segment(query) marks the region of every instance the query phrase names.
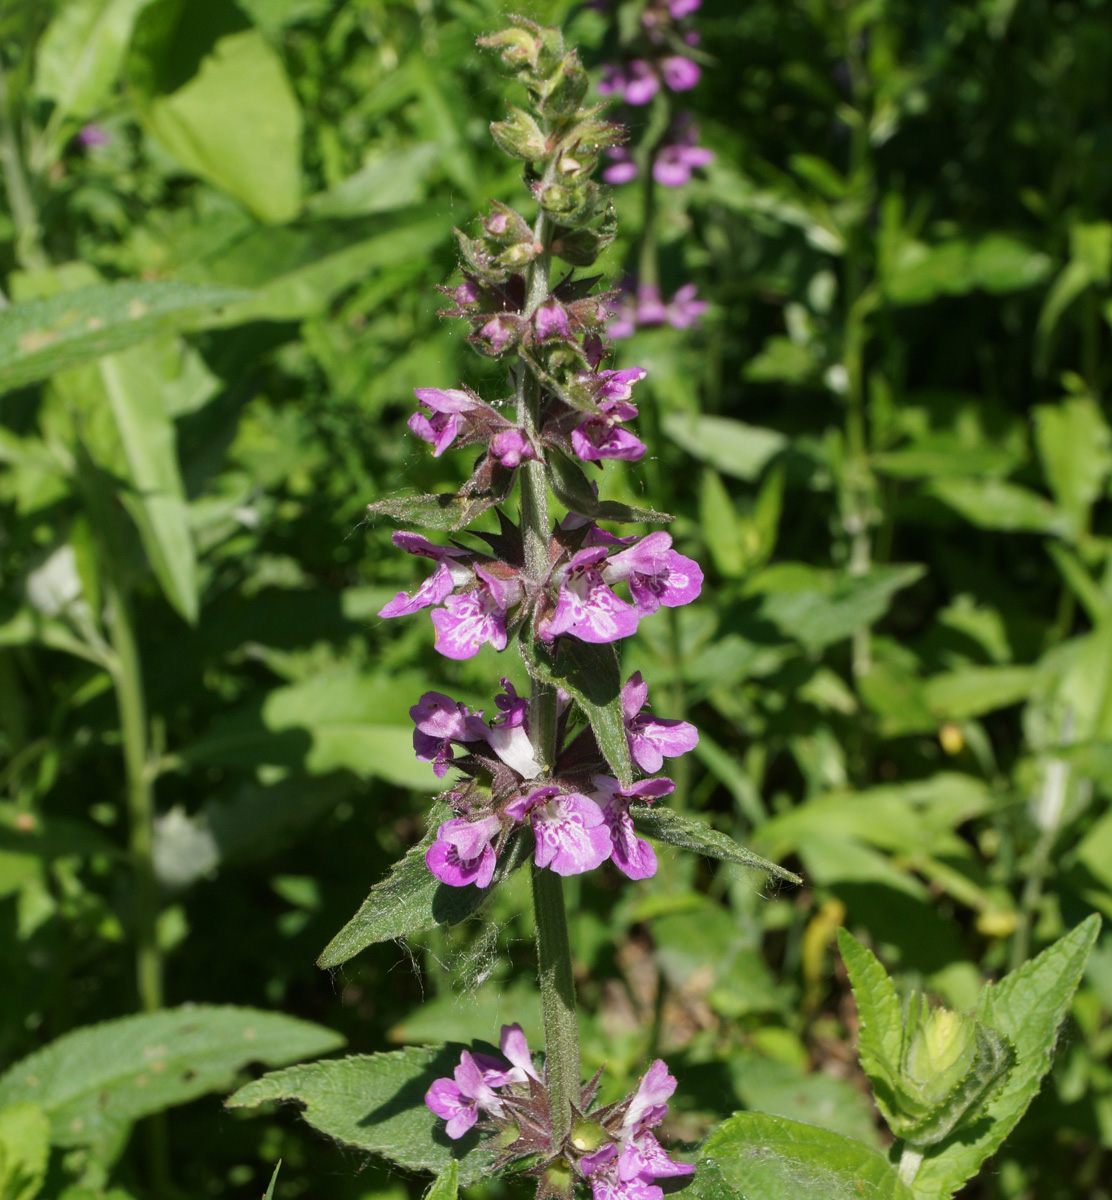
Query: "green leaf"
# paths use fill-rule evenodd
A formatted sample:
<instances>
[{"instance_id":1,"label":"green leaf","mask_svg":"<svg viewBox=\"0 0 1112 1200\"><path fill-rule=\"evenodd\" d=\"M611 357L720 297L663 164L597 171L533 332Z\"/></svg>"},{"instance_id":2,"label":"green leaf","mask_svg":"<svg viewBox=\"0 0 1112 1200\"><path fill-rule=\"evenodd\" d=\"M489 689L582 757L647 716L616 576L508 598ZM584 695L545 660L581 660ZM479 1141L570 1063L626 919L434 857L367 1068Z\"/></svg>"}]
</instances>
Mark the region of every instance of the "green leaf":
<instances>
[{"instance_id":1,"label":"green leaf","mask_svg":"<svg viewBox=\"0 0 1112 1200\"><path fill-rule=\"evenodd\" d=\"M340 965L368 946L379 942L413 936L442 924L457 924L476 912L500 881L521 864L527 839L517 838L503 853L494 879L488 888L454 887L442 883L431 874L425 862L425 853L435 839L438 826L452 815L446 805L436 804L429 813L429 832L392 867L388 875L372 888L367 898L353 917L329 943L316 961L323 970Z\"/></svg>"},{"instance_id":2,"label":"green leaf","mask_svg":"<svg viewBox=\"0 0 1112 1200\"><path fill-rule=\"evenodd\" d=\"M1051 270L1053 264L1046 254L1034 251L1018 240L1004 235L994 234L975 242L957 239L934 246L911 239L906 239L884 265L883 286L888 300L897 305L923 304L943 295L963 295L978 289L998 293L1020 290L1041 282Z\"/></svg>"},{"instance_id":3,"label":"green leaf","mask_svg":"<svg viewBox=\"0 0 1112 1200\"><path fill-rule=\"evenodd\" d=\"M879 620L886 612L895 593L921 578L925 569L918 565L881 565L861 576L843 575L835 579L816 571L808 571L796 581L785 571L793 564L775 564L751 580L747 590L766 593L760 608L761 615L775 623L784 633L797 639L809 650L816 650L849 637L858 630Z\"/></svg>"},{"instance_id":4,"label":"green leaf","mask_svg":"<svg viewBox=\"0 0 1112 1200\"><path fill-rule=\"evenodd\" d=\"M419 142L398 151L373 158L357 171L327 191L310 198L306 205L307 210L316 218L346 218L394 210L422 202L426 198L428 178L438 164L439 150L434 142Z\"/></svg>"},{"instance_id":5,"label":"green leaf","mask_svg":"<svg viewBox=\"0 0 1112 1200\"><path fill-rule=\"evenodd\" d=\"M595 520L604 520L622 523L649 522L669 522L674 519L671 515L653 510L630 506L614 501L599 501L585 474L577 464L557 449L551 448L546 451L546 474L556 498L570 511Z\"/></svg>"},{"instance_id":6,"label":"green leaf","mask_svg":"<svg viewBox=\"0 0 1112 1200\"><path fill-rule=\"evenodd\" d=\"M1072 527L1067 515L1038 493L1017 485L994 479L938 478L927 484L926 491L953 509L972 524L980 528L1006 531L1068 534Z\"/></svg>"},{"instance_id":7,"label":"green leaf","mask_svg":"<svg viewBox=\"0 0 1112 1200\"><path fill-rule=\"evenodd\" d=\"M120 282L82 288L14 305L0 312L0 392L30 383L153 337L193 327L231 303L249 295L243 289L169 282Z\"/></svg>"},{"instance_id":8,"label":"green leaf","mask_svg":"<svg viewBox=\"0 0 1112 1200\"><path fill-rule=\"evenodd\" d=\"M139 114L148 130L183 167L236 198L262 220L271 223L287 222L297 214L301 201L301 111L281 61L261 32L252 29L220 37L194 77L171 94L139 97Z\"/></svg>"},{"instance_id":9,"label":"green leaf","mask_svg":"<svg viewBox=\"0 0 1112 1200\"><path fill-rule=\"evenodd\" d=\"M455 493L438 494L414 494L387 498L367 505L367 511L372 516L388 516L404 524L441 531L454 531L462 529L477 517L500 501L501 497L489 496L465 497Z\"/></svg>"},{"instance_id":10,"label":"green leaf","mask_svg":"<svg viewBox=\"0 0 1112 1200\"><path fill-rule=\"evenodd\" d=\"M560 639L555 659L544 645L523 640L519 643L529 671L535 677L567 690L587 717L599 747L615 776L625 786L630 786L633 778L620 695L621 683L618 655L613 644L593 644L566 637Z\"/></svg>"},{"instance_id":11,"label":"green leaf","mask_svg":"<svg viewBox=\"0 0 1112 1200\"><path fill-rule=\"evenodd\" d=\"M665 433L694 457L727 474L746 480L755 480L769 461L787 445L787 438L776 430L748 425L734 419L681 413L669 413L662 419Z\"/></svg>"},{"instance_id":12,"label":"green leaf","mask_svg":"<svg viewBox=\"0 0 1112 1200\"><path fill-rule=\"evenodd\" d=\"M54 126L64 117L85 118L93 116L108 103L126 51L137 15L152 0L71 0L61 6L36 48L34 88L36 94L55 102L50 124Z\"/></svg>"},{"instance_id":13,"label":"green leaf","mask_svg":"<svg viewBox=\"0 0 1112 1200\"><path fill-rule=\"evenodd\" d=\"M912 1193L899 1180L893 1167L876 1151L851 1138L777 1116L750 1112L736 1114L712 1132L701 1148L694 1179L685 1192L696 1200L800 1200L800 1196L824 1200L916 1200Z\"/></svg>"},{"instance_id":14,"label":"green leaf","mask_svg":"<svg viewBox=\"0 0 1112 1200\"><path fill-rule=\"evenodd\" d=\"M161 396L162 376L144 346L129 352L103 358L98 368L126 457L133 492L122 497L138 527L148 558L169 601L190 625L196 622L199 604L196 560L187 501L178 463L175 427Z\"/></svg>"},{"instance_id":15,"label":"green leaf","mask_svg":"<svg viewBox=\"0 0 1112 1200\"><path fill-rule=\"evenodd\" d=\"M262 1200L274 1200L276 1184L279 1172L283 1161L279 1159L273 1171L266 1191Z\"/></svg>"},{"instance_id":16,"label":"green leaf","mask_svg":"<svg viewBox=\"0 0 1112 1200\"><path fill-rule=\"evenodd\" d=\"M50 1144L50 1123L45 1113L39 1105L31 1103L17 1103L0 1109L0 1196L5 1200L34 1200L41 1188L47 1168Z\"/></svg>"},{"instance_id":17,"label":"green leaf","mask_svg":"<svg viewBox=\"0 0 1112 1200\"><path fill-rule=\"evenodd\" d=\"M1095 913L1062 938L997 984L985 984L977 1011L978 1018L1011 1041L1017 1059L1003 1087L987 1103L984 1121L968 1131L961 1130L924 1158L915 1181L916 1200L948 1200L1000 1146L1030 1105L1049 1066L1059 1027L1070 1006L1102 924Z\"/></svg>"},{"instance_id":18,"label":"green leaf","mask_svg":"<svg viewBox=\"0 0 1112 1200\"><path fill-rule=\"evenodd\" d=\"M630 805L630 813L640 831L663 842L710 857L765 871L795 884L804 882L801 877L741 846L727 835L694 818L686 816L666 807L634 805Z\"/></svg>"},{"instance_id":19,"label":"green leaf","mask_svg":"<svg viewBox=\"0 0 1112 1200\"><path fill-rule=\"evenodd\" d=\"M858 1012L858 1048L861 1064L884 1105L890 1112L894 1104L902 1052L903 1019L896 990L883 966L873 954L846 930L838 929L838 945L847 970Z\"/></svg>"},{"instance_id":20,"label":"green leaf","mask_svg":"<svg viewBox=\"0 0 1112 1200\"><path fill-rule=\"evenodd\" d=\"M929 709L940 719L958 721L982 715L1029 699L1039 677L1037 668L1020 666L982 667L965 667L935 675L923 681L922 696Z\"/></svg>"},{"instance_id":21,"label":"green leaf","mask_svg":"<svg viewBox=\"0 0 1112 1200\"><path fill-rule=\"evenodd\" d=\"M285 1015L235 1007L198 1005L119 1019L77 1029L11 1066L0 1079L0 1106L27 1103L39 1104L50 1119L52 1143L61 1147L91 1146L99 1158L112 1158L121 1149L132 1122L210 1092L227 1089L240 1069L252 1062L278 1065L337 1049L344 1040L332 1031Z\"/></svg>"},{"instance_id":22,"label":"green leaf","mask_svg":"<svg viewBox=\"0 0 1112 1200\"><path fill-rule=\"evenodd\" d=\"M1048 482L1060 507L1072 516L1079 529L1087 525L1091 507L1101 495L1112 464L1112 433L1097 404L1090 396L1068 398L1057 405L1037 406L1034 410L1036 443Z\"/></svg>"},{"instance_id":23,"label":"green leaf","mask_svg":"<svg viewBox=\"0 0 1112 1200\"><path fill-rule=\"evenodd\" d=\"M323 1061L270 1073L238 1090L226 1103L231 1107L254 1107L267 1101L294 1101L304 1105L303 1118L316 1129L341 1142L380 1155L407 1169L441 1172L454 1161L459 1163L459 1186L467 1186L488 1174L494 1154L478 1146L482 1136L475 1130L456 1142L447 1138L442 1123L424 1104L424 1096L434 1079L451 1075L465 1046L456 1045L429 1047L410 1047L394 1052Z\"/></svg>"},{"instance_id":24,"label":"green leaf","mask_svg":"<svg viewBox=\"0 0 1112 1200\"><path fill-rule=\"evenodd\" d=\"M729 578L741 578L747 564L747 557L742 527L732 500L719 474L711 468L703 471L699 493L699 514L701 527L706 533L706 543L719 573Z\"/></svg>"},{"instance_id":25,"label":"green leaf","mask_svg":"<svg viewBox=\"0 0 1112 1200\"><path fill-rule=\"evenodd\" d=\"M459 1184L459 1163L453 1159L439 1174L425 1195L424 1200L457 1200Z\"/></svg>"}]
</instances>

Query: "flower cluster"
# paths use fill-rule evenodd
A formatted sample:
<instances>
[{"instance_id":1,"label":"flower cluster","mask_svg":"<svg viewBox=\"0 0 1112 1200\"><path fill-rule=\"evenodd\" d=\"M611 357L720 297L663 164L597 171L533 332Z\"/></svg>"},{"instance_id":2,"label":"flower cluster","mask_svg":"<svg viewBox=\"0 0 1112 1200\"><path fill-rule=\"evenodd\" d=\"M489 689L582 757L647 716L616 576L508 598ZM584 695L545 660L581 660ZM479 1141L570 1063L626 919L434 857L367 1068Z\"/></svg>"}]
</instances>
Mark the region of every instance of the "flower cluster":
<instances>
[{"instance_id":1,"label":"flower cluster","mask_svg":"<svg viewBox=\"0 0 1112 1200\"><path fill-rule=\"evenodd\" d=\"M497 557L455 545L439 546L418 533L395 532L393 544L409 553L433 560L437 568L411 595L400 591L377 615L387 618L409 615L431 607L436 649L449 659L472 658L486 642L499 651L506 647L511 630L530 620L537 636L547 644L564 634L589 643L608 643L633 635L641 619L663 606L674 607L689 603L700 594L703 576L697 563L673 550L671 535L660 531L641 538L620 538L601 529L596 523L573 518L554 528L549 544L550 567L542 580L526 572L520 529L504 517L502 534L495 540L502 553ZM628 588L630 601L623 600L613 589L621 584Z\"/></svg>"},{"instance_id":2,"label":"flower cluster","mask_svg":"<svg viewBox=\"0 0 1112 1200\"><path fill-rule=\"evenodd\" d=\"M414 747L419 760L431 762L439 778L455 767L465 778L444 795L458 815L441 823L426 854L426 864L437 879L452 886L489 886L498 860L513 837L526 826L533 832L535 864L565 876L592 870L609 858L630 879L650 878L656 871L656 854L648 843L636 837L630 804L648 804L674 791L673 781L663 777L641 778L625 788L609 773L590 728L574 726L568 695L558 695L558 753L549 778L543 782L530 735L528 702L503 678L504 693L494 701L499 714L489 721L442 693L427 692L409 712L415 724ZM636 672L621 690L621 703L626 740L632 763L647 775L656 775L666 757L676 757L695 748L698 732L688 722L658 718L647 707L648 687Z\"/></svg>"},{"instance_id":3,"label":"flower cluster","mask_svg":"<svg viewBox=\"0 0 1112 1200\"><path fill-rule=\"evenodd\" d=\"M681 286L668 302L663 301L657 285L631 283L620 292L614 308L614 314L608 329L611 338L620 339L631 336L636 328L658 326L667 324L677 329L687 329L697 324L707 306L705 301L698 299L695 285L690 283Z\"/></svg>"},{"instance_id":4,"label":"flower cluster","mask_svg":"<svg viewBox=\"0 0 1112 1200\"><path fill-rule=\"evenodd\" d=\"M463 1136L486 1115L480 1127L501 1133L503 1149L496 1167L533 1155L537 1161L528 1170L543 1181L554 1166L590 1184L594 1200L664 1200L656 1180L693 1173L693 1166L671 1159L652 1132L667 1116L668 1102L678 1084L661 1059L654 1060L631 1094L613 1105L593 1108L598 1076L581 1090L579 1111L568 1136L559 1144L552 1134L548 1105L546 1068L535 1068L520 1025L502 1026L500 1046L503 1057L464 1051L452 1077L434 1080L425 1097L427 1107L446 1122L446 1133L455 1140Z\"/></svg>"}]
</instances>

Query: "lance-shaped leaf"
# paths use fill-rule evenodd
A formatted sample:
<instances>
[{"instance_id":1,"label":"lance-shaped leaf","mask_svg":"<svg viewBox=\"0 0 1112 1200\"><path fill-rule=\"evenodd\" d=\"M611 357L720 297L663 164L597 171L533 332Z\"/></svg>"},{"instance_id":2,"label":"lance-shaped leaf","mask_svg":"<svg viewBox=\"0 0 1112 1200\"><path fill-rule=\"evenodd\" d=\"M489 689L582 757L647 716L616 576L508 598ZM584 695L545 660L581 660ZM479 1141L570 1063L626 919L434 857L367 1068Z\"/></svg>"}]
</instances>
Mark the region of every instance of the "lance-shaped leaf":
<instances>
[{"instance_id":1,"label":"lance-shaped leaf","mask_svg":"<svg viewBox=\"0 0 1112 1200\"><path fill-rule=\"evenodd\" d=\"M613 644L590 644L571 637L562 637L554 657L540 642L531 642L524 637L519 643L530 674L543 681L565 689L579 705L589 721L598 745L615 776L625 786L632 784L632 766L626 734L620 693L621 683L617 652Z\"/></svg>"},{"instance_id":2,"label":"lance-shaped leaf","mask_svg":"<svg viewBox=\"0 0 1112 1200\"><path fill-rule=\"evenodd\" d=\"M423 1200L457 1200L459 1185L459 1163L453 1159L440 1173L426 1194Z\"/></svg>"},{"instance_id":3,"label":"lance-shaped leaf","mask_svg":"<svg viewBox=\"0 0 1112 1200\"><path fill-rule=\"evenodd\" d=\"M273 1171L266 1191L262 1200L274 1200L277 1178L283 1161L279 1159Z\"/></svg>"},{"instance_id":4,"label":"lance-shaped leaf","mask_svg":"<svg viewBox=\"0 0 1112 1200\"><path fill-rule=\"evenodd\" d=\"M458 531L500 501L503 497L492 495L469 496L453 493L439 494L417 494L386 498L368 505L367 510L371 516L386 515L404 524L442 531Z\"/></svg>"},{"instance_id":5,"label":"lance-shaped leaf","mask_svg":"<svg viewBox=\"0 0 1112 1200\"><path fill-rule=\"evenodd\" d=\"M693 1182L682 1193L693 1200L795 1200L805 1197L820 1200L914 1200L912 1193L899 1179L894 1168L877 1151L849 1137L771 1114L742 1112L722 1123L708 1136L700 1151Z\"/></svg>"},{"instance_id":6,"label":"lance-shaped leaf","mask_svg":"<svg viewBox=\"0 0 1112 1200\"><path fill-rule=\"evenodd\" d=\"M339 966L371 944L412 936L444 924L457 924L477 911L500 880L521 864L524 838L516 837L504 851L494 879L488 888L482 889L473 886L455 887L442 883L431 874L425 861L425 853L435 839L438 826L452 815L446 805L436 804L429 814L429 829L424 838L393 866L387 876L373 887L358 911L323 950L317 961L319 967L326 969Z\"/></svg>"},{"instance_id":7,"label":"lance-shaped leaf","mask_svg":"<svg viewBox=\"0 0 1112 1200\"><path fill-rule=\"evenodd\" d=\"M495 1155L481 1146L482 1136L476 1129L455 1142L446 1136L443 1122L426 1107L423 1097L435 1079L451 1076L466 1046L450 1045L429 1047L410 1047L394 1052L329 1060L272 1072L238 1090L226 1103L231 1107L253 1107L268 1101L294 1101L304 1106L303 1118L314 1128L346 1144L378 1154L405 1168L441 1172L458 1161L458 1184L465 1187L488 1174Z\"/></svg>"},{"instance_id":8,"label":"lance-shaped leaf","mask_svg":"<svg viewBox=\"0 0 1112 1200\"><path fill-rule=\"evenodd\" d=\"M914 1182L916 1200L948 1200L1000 1146L1030 1105L1049 1067L1058 1028L1067 1013L1101 927L1100 915L1093 914L1069 933L996 984L986 984L979 1001L978 1016L1007 1039L1015 1049L1016 1061L1002 1088L987 1103L983 1119L967 1130L960 1129L925 1155Z\"/></svg>"},{"instance_id":9,"label":"lance-shaped leaf","mask_svg":"<svg viewBox=\"0 0 1112 1200\"><path fill-rule=\"evenodd\" d=\"M557 499L570 511L594 520L604 520L622 523L667 523L674 519L671 515L654 510L626 505L620 502L599 500L585 474L576 463L553 446L546 451L546 464L548 481Z\"/></svg>"},{"instance_id":10,"label":"lance-shaped leaf","mask_svg":"<svg viewBox=\"0 0 1112 1200\"><path fill-rule=\"evenodd\" d=\"M642 805L630 805L630 813L638 830L660 841L710 857L766 871L792 883L802 884L802 877L742 847L727 835L698 820L681 814L670 808Z\"/></svg>"},{"instance_id":11,"label":"lance-shaped leaf","mask_svg":"<svg viewBox=\"0 0 1112 1200\"><path fill-rule=\"evenodd\" d=\"M225 306L250 295L242 289L162 281L145 283L123 282L90 286L14 305L0 313L0 392L27 384L158 335L163 335L202 324Z\"/></svg>"},{"instance_id":12,"label":"lance-shaped leaf","mask_svg":"<svg viewBox=\"0 0 1112 1200\"><path fill-rule=\"evenodd\" d=\"M63 1147L90 1146L100 1159L112 1160L121 1149L131 1125L138 1119L232 1085L236 1072L251 1062L278 1065L336 1050L344 1041L338 1034L316 1025L280 1014L230 1006L184 1006L178 1009L123 1018L77 1029L11 1066L0 1079L0 1108L24 1103L37 1104L49 1118L52 1144Z\"/></svg>"}]
</instances>

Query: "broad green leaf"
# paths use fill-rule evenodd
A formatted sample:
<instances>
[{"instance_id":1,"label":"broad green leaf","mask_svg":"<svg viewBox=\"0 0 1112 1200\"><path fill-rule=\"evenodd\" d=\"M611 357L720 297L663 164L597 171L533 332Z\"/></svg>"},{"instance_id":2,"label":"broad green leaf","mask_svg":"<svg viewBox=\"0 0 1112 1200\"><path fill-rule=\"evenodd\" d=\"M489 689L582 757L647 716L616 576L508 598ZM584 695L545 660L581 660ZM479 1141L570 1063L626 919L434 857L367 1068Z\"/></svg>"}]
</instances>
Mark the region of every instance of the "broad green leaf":
<instances>
[{"instance_id":1,"label":"broad green leaf","mask_svg":"<svg viewBox=\"0 0 1112 1200\"><path fill-rule=\"evenodd\" d=\"M415 494L387 498L367 505L369 516L388 516L404 524L441 531L454 531L462 529L484 512L500 501L500 497L490 496L464 497L454 492L434 495Z\"/></svg>"},{"instance_id":2,"label":"broad green leaf","mask_svg":"<svg viewBox=\"0 0 1112 1200\"><path fill-rule=\"evenodd\" d=\"M925 1156L914 1184L917 1200L948 1200L1000 1146L1030 1105L1049 1066L1059 1027L1068 1010L1101 927L1101 919L1095 913L1062 938L997 984L985 984L976 1015L1012 1043L1017 1059L1003 1087L989 1100L983 1124L955 1135Z\"/></svg>"},{"instance_id":3,"label":"broad green leaf","mask_svg":"<svg viewBox=\"0 0 1112 1200\"><path fill-rule=\"evenodd\" d=\"M1087 396L1069 398L1056 405L1045 405L1034 408L1036 445L1051 489L1060 507L1072 516L1079 530L1087 527L1089 511L1103 492L1105 482L1112 467L1112 433L1096 401Z\"/></svg>"},{"instance_id":4,"label":"broad green leaf","mask_svg":"<svg viewBox=\"0 0 1112 1200\"><path fill-rule=\"evenodd\" d=\"M621 682L618 656L613 644L590 644L574 638L561 638L555 657L539 642L532 644L523 639L520 644L530 673L541 680L565 688L587 716L599 747L616 778L626 786L632 783L632 769L620 696Z\"/></svg>"},{"instance_id":5,"label":"broad green leaf","mask_svg":"<svg viewBox=\"0 0 1112 1200\"><path fill-rule=\"evenodd\" d=\"M699 495L699 512L701 528L705 531L706 543L719 573L729 578L738 578L743 574L748 558L743 540L743 529L732 500L719 474L709 467L702 474Z\"/></svg>"},{"instance_id":6,"label":"broad green leaf","mask_svg":"<svg viewBox=\"0 0 1112 1200\"><path fill-rule=\"evenodd\" d=\"M231 1085L238 1070L252 1062L278 1065L338 1049L344 1040L331 1031L297 1018L245 1008L197 1005L119 1019L77 1029L13 1065L0 1079L0 1106L27 1103L39 1104L50 1119L52 1143L59 1146L90 1146L99 1157L111 1158L119 1151L131 1125L140 1118Z\"/></svg>"},{"instance_id":7,"label":"broad green leaf","mask_svg":"<svg viewBox=\"0 0 1112 1200\"><path fill-rule=\"evenodd\" d=\"M184 168L236 198L262 220L271 223L287 222L297 214L301 201L301 111L282 63L261 32L252 29L220 37L194 77L172 93L141 98L139 115L150 132Z\"/></svg>"},{"instance_id":8,"label":"broad green leaf","mask_svg":"<svg viewBox=\"0 0 1112 1200\"><path fill-rule=\"evenodd\" d=\"M481 906L497 883L497 879L487 888L449 886L436 879L426 866L425 855L435 838L438 826L451 815L446 805L438 804L429 813L429 828L424 838L393 866L387 876L374 886L357 912L323 950L316 962L323 970L340 965L368 946L379 942L413 936L442 924L456 924L470 916ZM514 866L512 850L503 853L499 878Z\"/></svg>"},{"instance_id":9,"label":"broad green leaf","mask_svg":"<svg viewBox=\"0 0 1112 1200\"><path fill-rule=\"evenodd\" d=\"M457 1200L459 1184L459 1163L453 1159L440 1173L425 1195L424 1200Z\"/></svg>"},{"instance_id":10,"label":"broad green leaf","mask_svg":"<svg viewBox=\"0 0 1112 1200\"><path fill-rule=\"evenodd\" d=\"M862 1065L874 1088L883 1088L886 1102L892 1103L901 1059L903 1019L897 994L890 978L879 960L843 927L838 932L838 944L849 978L858 1012L858 1049Z\"/></svg>"},{"instance_id":11,"label":"broad green leaf","mask_svg":"<svg viewBox=\"0 0 1112 1200\"><path fill-rule=\"evenodd\" d=\"M743 369L744 378L756 382L782 382L790 384L802 384L818 375L820 363L810 348L783 336L771 336L764 344L760 352L746 363Z\"/></svg>"},{"instance_id":12,"label":"broad green leaf","mask_svg":"<svg viewBox=\"0 0 1112 1200\"><path fill-rule=\"evenodd\" d=\"M581 468L557 449L551 448L546 451L546 475L557 500L572 512L596 520L604 520L622 523L646 522L650 523L671 522L673 516L653 510L630 506L614 501L600 501Z\"/></svg>"},{"instance_id":13,"label":"broad green leaf","mask_svg":"<svg viewBox=\"0 0 1112 1200\"><path fill-rule=\"evenodd\" d=\"M923 681L922 696L929 709L940 719L960 721L1025 701L1030 697L1039 679L1037 668L1020 666L980 667L963 667L933 676Z\"/></svg>"},{"instance_id":14,"label":"broad green leaf","mask_svg":"<svg viewBox=\"0 0 1112 1200\"><path fill-rule=\"evenodd\" d=\"M0 311L0 392L30 383L153 337L193 327L248 294L243 289L171 282L121 282L87 287L15 305Z\"/></svg>"},{"instance_id":15,"label":"broad green leaf","mask_svg":"<svg viewBox=\"0 0 1112 1200\"><path fill-rule=\"evenodd\" d=\"M342 218L360 216L402 208L422 202L426 196L428 179L438 163L439 148L433 142L419 142L405 148L370 160L359 170L330 189L309 199L305 207L316 218Z\"/></svg>"},{"instance_id":16,"label":"broad green leaf","mask_svg":"<svg viewBox=\"0 0 1112 1200\"><path fill-rule=\"evenodd\" d=\"M1049 257L1008 236L994 234L975 242L958 239L933 246L910 239L903 242L889 261L884 264L883 287L888 300L897 305L923 304L943 295L962 295L978 289L998 294L1027 288L1044 280L1053 266Z\"/></svg>"},{"instance_id":17,"label":"broad green leaf","mask_svg":"<svg viewBox=\"0 0 1112 1200\"><path fill-rule=\"evenodd\" d=\"M124 450L134 491L121 497L138 526L148 558L169 601L191 625L197 621L199 602L196 560L187 501L178 463L175 427L161 395L162 377L146 346L99 360L99 372Z\"/></svg>"},{"instance_id":18,"label":"broad green leaf","mask_svg":"<svg viewBox=\"0 0 1112 1200\"><path fill-rule=\"evenodd\" d=\"M630 812L639 830L660 841L710 857L765 871L795 884L804 882L801 877L741 846L727 835L694 818L686 816L666 807L631 805Z\"/></svg>"},{"instance_id":19,"label":"broad green leaf","mask_svg":"<svg viewBox=\"0 0 1112 1200\"><path fill-rule=\"evenodd\" d=\"M748 1112L735 1114L715 1129L700 1148L694 1180L684 1192L696 1200L798 1200L804 1196L816 1200L915 1200L911 1191L900 1182L893 1167L878 1152L852 1138L776 1116Z\"/></svg>"},{"instance_id":20,"label":"broad green leaf","mask_svg":"<svg viewBox=\"0 0 1112 1200\"><path fill-rule=\"evenodd\" d=\"M783 569L791 564L777 564L752 579L748 585L748 591L765 593L760 610L762 615L812 651L849 637L858 630L877 621L886 613L895 593L917 581L925 571L920 565L879 566L860 576L845 575L835 578L816 571L807 571L796 584Z\"/></svg>"},{"instance_id":21,"label":"broad green leaf","mask_svg":"<svg viewBox=\"0 0 1112 1200\"><path fill-rule=\"evenodd\" d=\"M1031 532L1068 535L1071 531L1071 523L1067 515L1038 493L1018 485L992 479L939 478L932 481L925 490L979 528L1016 532Z\"/></svg>"},{"instance_id":22,"label":"broad green leaf","mask_svg":"<svg viewBox=\"0 0 1112 1200\"><path fill-rule=\"evenodd\" d=\"M0 1108L0 1196L5 1200L34 1200L40 1191L48 1163L50 1144L50 1122L40 1105L30 1103L18 1103Z\"/></svg>"},{"instance_id":23,"label":"broad green leaf","mask_svg":"<svg viewBox=\"0 0 1112 1200\"><path fill-rule=\"evenodd\" d=\"M457 1141L450 1141L443 1132L443 1122L425 1106L424 1096L434 1079L451 1076L460 1059L461 1045L410 1047L398 1051L317 1062L270 1073L238 1090L226 1103L231 1107L253 1107L269 1101L294 1101L304 1106L303 1118L316 1129L341 1142L380 1155L407 1169L441 1172L453 1161L459 1162L459 1185L465 1187L488 1174L494 1155L480 1146L481 1136L475 1129Z\"/></svg>"},{"instance_id":24,"label":"broad green leaf","mask_svg":"<svg viewBox=\"0 0 1112 1200\"><path fill-rule=\"evenodd\" d=\"M695 458L707 463L723 473L746 480L755 480L769 461L787 445L787 438L776 430L748 425L730 418L669 412L662 421L665 433Z\"/></svg>"},{"instance_id":25,"label":"broad green leaf","mask_svg":"<svg viewBox=\"0 0 1112 1200\"><path fill-rule=\"evenodd\" d=\"M107 105L120 70L137 14L152 0L69 0L59 8L36 49L34 88L37 94L55 102L50 125L55 126L63 117L88 118Z\"/></svg>"}]
</instances>

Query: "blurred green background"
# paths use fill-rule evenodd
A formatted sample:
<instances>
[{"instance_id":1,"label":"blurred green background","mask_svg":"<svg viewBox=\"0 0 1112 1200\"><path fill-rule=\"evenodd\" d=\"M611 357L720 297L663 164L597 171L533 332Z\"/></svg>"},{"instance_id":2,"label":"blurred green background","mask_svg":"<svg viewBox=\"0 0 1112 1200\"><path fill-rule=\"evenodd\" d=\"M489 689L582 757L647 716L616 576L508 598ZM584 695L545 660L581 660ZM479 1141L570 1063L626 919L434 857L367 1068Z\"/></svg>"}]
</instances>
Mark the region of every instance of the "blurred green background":
<instances>
[{"instance_id":1,"label":"blurred green background","mask_svg":"<svg viewBox=\"0 0 1112 1200\"><path fill-rule=\"evenodd\" d=\"M675 542L708 572L701 601L648 622L624 650L624 669L644 672L658 714L694 720L703 741L678 771L676 802L806 875L806 887L774 893L745 871L661 851L661 874L644 884L604 873L572 883L585 1060L618 1096L657 1051L681 1079L671 1137L691 1141L736 1107L780 1113L882 1144L854 1053L855 1014L832 938L842 922L870 941L903 981L967 1008L982 978L1016 966L1094 909L1112 917L1112 438L1104 397L1112 380L1112 7L1103 0L706 0L697 17L709 63L689 103L716 160L690 187L658 194L663 290L694 280L711 306L698 330L646 329L618 347L617 365L641 364L643 462L609 467L605 494L675 512ZM363 514L366 503L403 488L451 491L470 471L467 452L435 460L405 430L415 386L501 387L497 365L478 359L435 313L455 264L453 233L490 197L521 202L519 173L486 133L513 89L472 43L499 23L502 6L483 0L6 0L0 13L0 780L0 1067L92 1022L183 1002L245 1005L307 1019L342 1033L351 1052L491 1034L515 1018L540 1045L527 897L519 874L495 899L491 921L367 951L330 977L313 960L393 860L418 838L435 778L411 756L408 708L428 686L489 707L498 675L519 670L513 655L453 663L434 654L426 619L380 623L376 609L421 574ZM424 1187L323 1141L286 1110L244 1117L209 1094L111 1146L55 1130L43 1195L258 1196L281 1156L279 1195L404 1200ZM1040 1098L969 1197L1092 1200L1112 1196L1112 936L1103 937ZM569 25L592 67L607 55L607 12L555 4L516 7ZM644 212L634 184L615 192L622 227L603 265L618 277L634 262ZM4 1200L35 1195L9 1173Z\"/></svg>"}]
</instances>

